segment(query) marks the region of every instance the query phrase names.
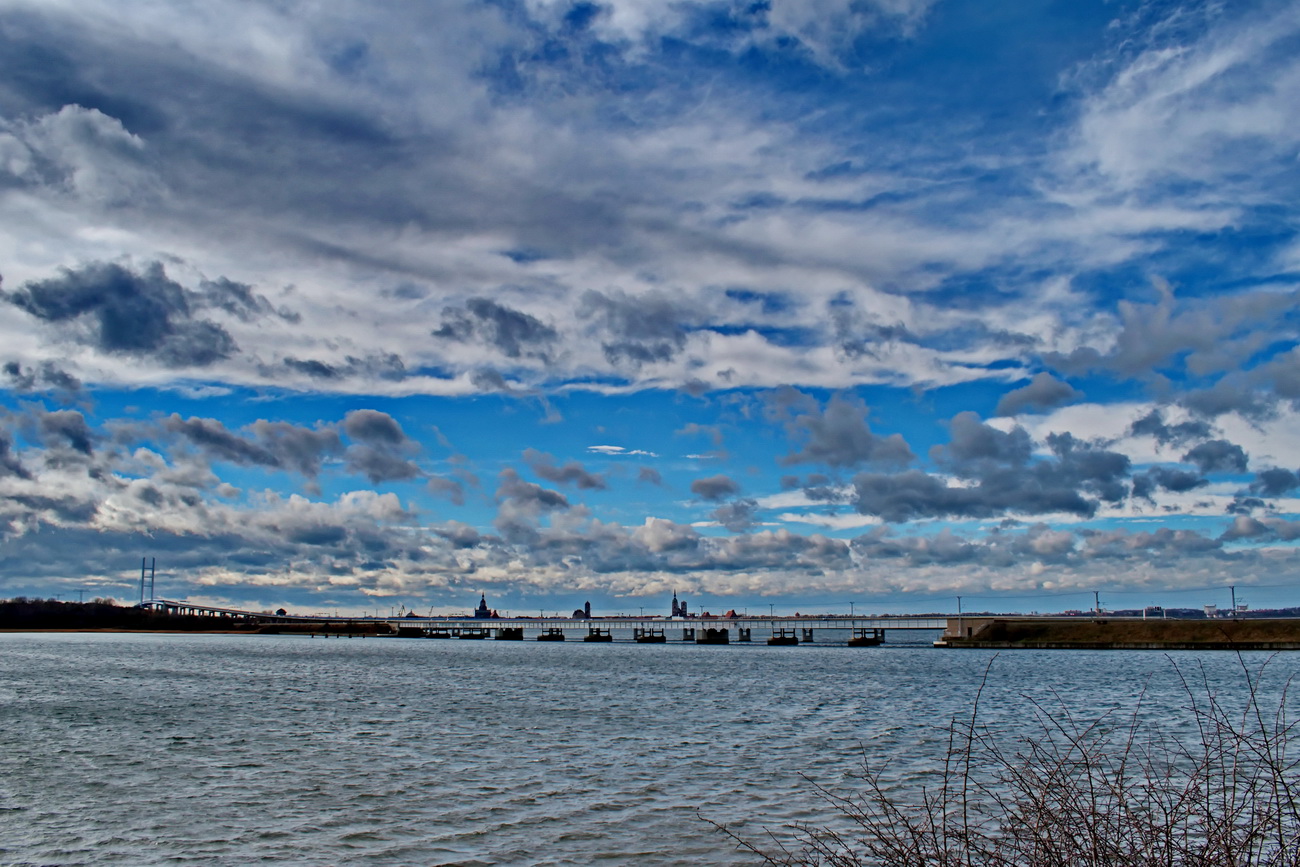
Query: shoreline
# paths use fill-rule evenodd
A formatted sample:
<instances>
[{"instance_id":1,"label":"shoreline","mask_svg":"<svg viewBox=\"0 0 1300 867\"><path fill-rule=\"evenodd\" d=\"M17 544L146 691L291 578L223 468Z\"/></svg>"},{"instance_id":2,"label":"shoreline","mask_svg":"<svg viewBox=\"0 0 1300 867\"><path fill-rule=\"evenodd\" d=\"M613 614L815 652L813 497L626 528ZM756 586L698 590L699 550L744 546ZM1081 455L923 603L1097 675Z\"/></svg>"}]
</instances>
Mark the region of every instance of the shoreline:
<instances>
[{"instance_id":1,"label":"shoreline","mask_svg":"<svg viewBox=\"0 0 1300 867\"><path fill-rule=\"evenodd\" d=\"M1300 619L1253 619L1187 620L1100 618L1072 619L996 617L950 618L948 628L934 646L951 649L1188 650L1258 650L1287 651L1300 650Z\"/></svg>"}]
</instances>

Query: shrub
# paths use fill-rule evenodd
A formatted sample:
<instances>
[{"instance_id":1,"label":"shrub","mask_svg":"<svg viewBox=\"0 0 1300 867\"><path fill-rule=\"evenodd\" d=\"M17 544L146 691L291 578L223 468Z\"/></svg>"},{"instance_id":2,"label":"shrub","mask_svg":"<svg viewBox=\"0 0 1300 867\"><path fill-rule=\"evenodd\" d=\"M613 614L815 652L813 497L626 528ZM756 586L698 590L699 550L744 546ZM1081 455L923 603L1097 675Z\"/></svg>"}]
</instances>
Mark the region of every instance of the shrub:
<instances>
[{"instance_id":1,"label":"shrub","mask_svg":"<svg viewBox=\"0 0 1300 867\"><path fill-rule=\"evenodd\" d=\"M1141 703L1124 719L1112 713L1088 720L1077 719L1059 696L1050 707L1030 700L1034 716L1031 735L1009 736L981 723L979 704L988 675L987 669L969 716L949 723L946 754L931 783L900 797L899 780L864 763L861 791L842 795L814 785L817 792L838 814L838 825L793 825L784 842L776 835L763 845L716 825L764 864L901 867L1224 867L1300 865L1300 774L1288 748L1296 724L1288 717L1289 679L1275 703L1262 701L1258 690L1267 663L1252 673L1243 660L1244 702L1232 709L1217 695L1202 670L1195 680L1176 665L1192 735L1175 736L1166 728L1141 721Z\"/></svg>"}]
</instances>

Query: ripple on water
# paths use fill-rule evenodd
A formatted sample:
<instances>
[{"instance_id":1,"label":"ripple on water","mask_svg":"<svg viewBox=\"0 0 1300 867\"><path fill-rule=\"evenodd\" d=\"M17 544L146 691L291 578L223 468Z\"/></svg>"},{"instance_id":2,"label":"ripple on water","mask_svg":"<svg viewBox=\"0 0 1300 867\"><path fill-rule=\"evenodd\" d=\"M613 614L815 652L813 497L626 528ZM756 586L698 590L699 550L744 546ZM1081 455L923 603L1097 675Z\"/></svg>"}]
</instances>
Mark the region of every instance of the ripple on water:
<instances>
[{"instance_id":1,"label":"ripple on water","mask_svg":"<svg viewBox=\"0 0 1300 867\"><path fill-rule=\"evenodd\" d=\"M655 646L564 647L505 643L380 641L332 644L287 636L0 636L0 695L19 699L0 703L0 808L5 864L244 864L254 861L312 864L608 864L749 863L697 813L761 839L764 829L828 816L815 783L838 791L852 786L864 763L889 765L891 790L906 794L933 768L947 746L946 721L965 714L991 655L946 653L923 647L878 649ZM1186 704L1168 661L1143 654L1022 654L1001 656L988 672L982 704L988 723L1027 726L1026 695L1050 704L1065 696L1076 710L1126 706L1145 684L1149 706ZM1203 654L1210 680L1239 683L1232 659ZM1279 681L1300 664L1291 656L1277 659Z\"/></svg>"}]
</instances>

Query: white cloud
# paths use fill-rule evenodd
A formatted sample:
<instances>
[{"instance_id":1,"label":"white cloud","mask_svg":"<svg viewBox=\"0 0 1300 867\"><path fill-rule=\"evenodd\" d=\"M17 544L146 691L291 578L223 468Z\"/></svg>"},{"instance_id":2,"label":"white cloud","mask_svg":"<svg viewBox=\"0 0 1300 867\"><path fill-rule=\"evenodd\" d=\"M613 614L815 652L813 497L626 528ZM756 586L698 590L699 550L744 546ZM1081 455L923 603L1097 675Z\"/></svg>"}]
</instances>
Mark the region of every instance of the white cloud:
<instances>
[{"instance_id":1,"label":"white cloud","mask_svg":"<svg viewBox=\"0 0 1300 867\"><path fill-rule=\"evenodd\" d=\"M587 451L601 454L609 456L636 456L659 457L656 453L650 451L638 449L628 449L622 446L610 445L593 445L587 447Z\"/></svg>"}]
</instances>

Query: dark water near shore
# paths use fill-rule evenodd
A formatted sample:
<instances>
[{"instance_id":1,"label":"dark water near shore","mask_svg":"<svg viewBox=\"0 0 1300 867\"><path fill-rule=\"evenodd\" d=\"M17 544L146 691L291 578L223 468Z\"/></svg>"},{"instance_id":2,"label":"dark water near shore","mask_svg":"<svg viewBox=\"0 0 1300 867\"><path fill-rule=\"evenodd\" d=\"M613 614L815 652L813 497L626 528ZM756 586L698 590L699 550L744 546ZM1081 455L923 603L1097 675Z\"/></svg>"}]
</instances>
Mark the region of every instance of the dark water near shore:
<instances>
[{"instance_id":1,"label":"dark water near shore","mask_svg":"<svg viewBox=\"0 0 1300 867\"><path fill-rule=\"evenodd\" d=\"M994 653L930 649L931 635L891 634L880 648L656 645L113 634L0 634L0 865L179 864L735 864L752 863L699 816L726 823L747 834L827 815L804 776L835 791L847 788L863 759L888 760L902 773L927 767L943 754L946 720L969 711L973 693L988 668L980 715L989 724L1016 728L1027 721L1027 698L1088 715L1132 707L1144 689L1144 714L1172 726L1186 700L1174 664L1222 695L1240 695L1245 685L1237 655L1224 653L1014 651ZM1251 667L1270 659L1267 690L1300 671L1300 655L1247 654Z\"/></svg>"}]
</instances>

